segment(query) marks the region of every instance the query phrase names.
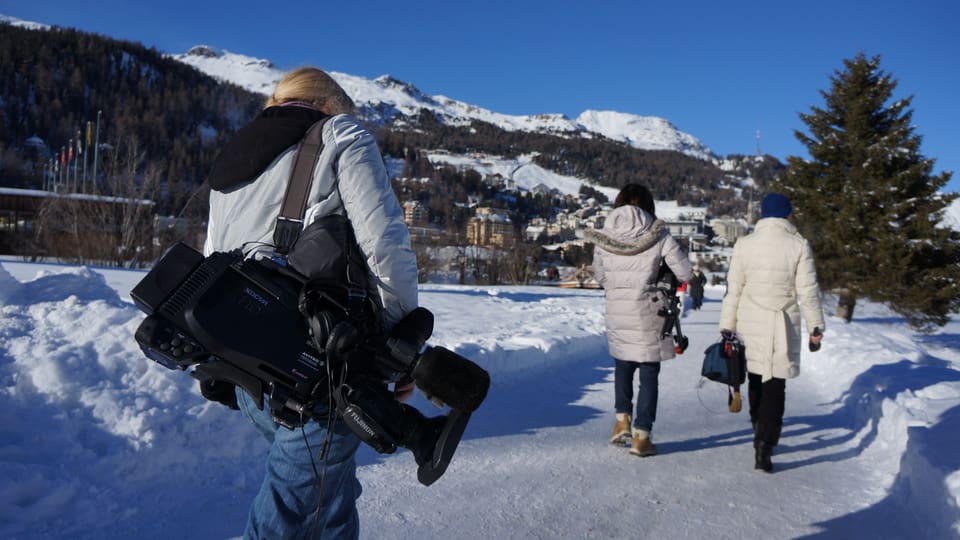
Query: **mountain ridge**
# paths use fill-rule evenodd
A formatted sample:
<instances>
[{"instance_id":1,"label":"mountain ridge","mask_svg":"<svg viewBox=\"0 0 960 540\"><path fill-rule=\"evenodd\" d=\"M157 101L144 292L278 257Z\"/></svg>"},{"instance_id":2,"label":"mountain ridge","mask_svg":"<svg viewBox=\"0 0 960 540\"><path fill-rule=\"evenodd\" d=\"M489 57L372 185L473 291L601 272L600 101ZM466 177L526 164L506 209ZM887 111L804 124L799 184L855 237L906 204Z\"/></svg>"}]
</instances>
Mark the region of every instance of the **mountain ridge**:
<instances>
[{"instance_id":1,"label":"mountain ridge","mask_svg":"<svg viewBox=\"0 0 960 540\"><path fill-rule=\"evenodd\" d=\"M707 146L694 136L679 130L668 119L613 111L585 110L574 120L562 114L507 115L441 95L428 95L412 84L387 74L371 80L362 77L334 71L327 71L354 100L369 121L391 122L400 117L414 117L423 109L432 112L450 126L468 125L474 121L486 122L505 130L588 137L601 136L643 150L662 150L675 151L708 161L715 161L719 159ZM193 46L187 53L167 55L176 60L188 64L209 75L265 96L270 93L284 73L267 60L231 52L206 45Z\"/></svg>"}]
</instances>

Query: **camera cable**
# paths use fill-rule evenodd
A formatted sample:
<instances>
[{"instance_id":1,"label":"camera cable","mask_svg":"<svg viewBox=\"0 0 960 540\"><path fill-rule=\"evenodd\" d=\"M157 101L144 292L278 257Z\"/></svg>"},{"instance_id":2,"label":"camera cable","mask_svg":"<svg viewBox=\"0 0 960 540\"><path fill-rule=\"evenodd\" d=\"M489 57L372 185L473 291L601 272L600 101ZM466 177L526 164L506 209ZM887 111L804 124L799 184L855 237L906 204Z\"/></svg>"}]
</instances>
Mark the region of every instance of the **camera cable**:
<instances>
[{"instance_id":1,"label":"camera cable","mask_svg":"<svg viewBox=\"0 0 960 540\"><path fill-rule=\"evenodd\" d=\"M314 514L313 535L315 538L319 533L321 511L323 507L323 490L327 468L327 458L332 441L336 410L333 400L334 387L333 374L331 370L331 357L327 354L324 362L327 376L327 390L326 394L327 410L324 440L319 453L321 465L319 473L313 458L313 452L303 427L305 423L301 422L301 429L306 447L311 458L311 463L317 483L319 494L317 507ZM315 345L319 351L326 353L325 348L319 341L318 337L314 331L312 337ZM346 367L344 364L340 383L342 385L346 375ZM311 315L310 319L312 328L317 328L317 323Z\"/></svg>"}]
</instances>

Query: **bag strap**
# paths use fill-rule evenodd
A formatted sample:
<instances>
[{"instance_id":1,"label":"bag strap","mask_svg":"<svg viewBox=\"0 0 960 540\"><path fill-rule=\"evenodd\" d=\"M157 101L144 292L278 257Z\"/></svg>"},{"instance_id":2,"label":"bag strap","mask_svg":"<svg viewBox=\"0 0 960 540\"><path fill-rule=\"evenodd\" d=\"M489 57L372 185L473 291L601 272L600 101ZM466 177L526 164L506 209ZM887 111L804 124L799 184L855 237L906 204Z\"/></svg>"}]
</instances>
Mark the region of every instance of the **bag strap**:
<instances>
[{"instance_id":1,"label":"bag strap","mask_svg":"<svg viewBox=\"0 0 960 540\"><path fill-rule=\"evenodd\" d=\"M274 235L275 250L282 255L287 254L297 240L303 227L303 221L306 209L306 202L313 179L313 172L323 148L322 131L326 121L331 117L325 117L312 125L308 130L299 144L279 215L277 219Z\"/></svg>"}]
</instances>

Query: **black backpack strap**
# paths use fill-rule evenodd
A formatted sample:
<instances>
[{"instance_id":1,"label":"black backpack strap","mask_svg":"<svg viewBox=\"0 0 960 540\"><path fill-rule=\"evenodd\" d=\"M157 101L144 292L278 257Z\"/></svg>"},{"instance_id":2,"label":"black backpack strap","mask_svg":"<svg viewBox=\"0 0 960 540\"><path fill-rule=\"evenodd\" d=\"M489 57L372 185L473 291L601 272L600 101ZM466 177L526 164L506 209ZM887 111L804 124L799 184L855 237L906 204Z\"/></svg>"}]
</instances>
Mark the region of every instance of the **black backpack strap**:
<instances>
[{"instance_id":1,"label":"black backpack strap","mask_svg":"<svg viewBox=\"0 0 960 540\"><path fill-rule=\"evenodd\" d=\"M323 128L329 116L315 123L310 127L299 145L287 187L276 224L274 236L275 250L282 255L287 254L296 241L302 229L307 199L313 179L313 172L323 148L322 133Z\"/></svg>"}]
</instances>

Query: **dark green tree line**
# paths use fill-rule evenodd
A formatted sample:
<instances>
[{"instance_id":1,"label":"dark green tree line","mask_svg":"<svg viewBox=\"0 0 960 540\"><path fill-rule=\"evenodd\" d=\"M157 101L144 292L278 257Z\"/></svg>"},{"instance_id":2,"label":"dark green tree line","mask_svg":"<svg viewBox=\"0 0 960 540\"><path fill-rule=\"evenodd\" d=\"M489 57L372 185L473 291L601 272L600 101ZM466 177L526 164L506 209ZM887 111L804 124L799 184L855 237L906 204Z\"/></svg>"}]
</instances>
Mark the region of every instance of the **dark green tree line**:
<instances>
[{"instance_id":1,"label":"dark green tree line","mask_svg":"<svg viewBox=\"0 0 960 540\"><path fill-rule=\"evenodd\" d=\"M423 110L410 128L384 126L378 130L378 141L386 154L411 161L417 151L443 149L455 154L484 153L510 158L523 154L537 153L535 162L546 169L565 175L588 178L602 186L619 188L628 183L638 182L647 185L659 199L680 200L685 204L711 204L715 193L730 190L724 183L724 172L713 163L672 151L641 150L623 143L599 137L585 138L576 133L552 134L507 131L488 123L475 121L469 126L451 126L445 124L428 111ZM757 175L768 183L783 167L757 165ZM723 211L744 211L747 202L737 202L724 206Z\"/></svg>"},{"instance_id":2,"label":"dark green tree line","mask_svg":"<svg viewBox=\"0 0 960 540\"><path fill-rule=\"evenodd\" d=\"M25 139L35 136L40 137L52 152L57 152L80 132L84 140L86 123L97 119L97 111L102 111L101 142L106 150L119 147L123 140L136 140L146 153L143 164L157 170L163 183L197 186L203 181L216 152L224 140L259 109L262 98L233 85L221 83L190 67L142 45L69 29L33 30L0 24L0 146L22 150ZM5 178L29 176L38 187L43 164L28 162L49 159L51 155L29 157L21 150L19 160L4 161L0 166ZM159 200L160 210L173 211L164 200Z\"/></svg>"}]
</instances>

